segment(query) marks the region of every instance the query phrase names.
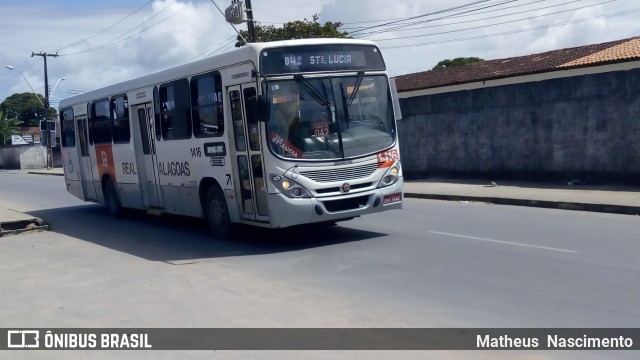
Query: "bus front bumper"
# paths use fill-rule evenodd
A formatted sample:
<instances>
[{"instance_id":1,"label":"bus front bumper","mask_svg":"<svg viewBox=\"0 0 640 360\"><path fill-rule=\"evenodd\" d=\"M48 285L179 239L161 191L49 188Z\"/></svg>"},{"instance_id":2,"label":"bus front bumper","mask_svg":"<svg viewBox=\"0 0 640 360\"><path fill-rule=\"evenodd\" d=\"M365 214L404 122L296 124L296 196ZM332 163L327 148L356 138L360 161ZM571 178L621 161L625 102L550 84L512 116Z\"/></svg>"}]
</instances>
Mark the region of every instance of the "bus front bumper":
<instances>
[{"instance_id":1,"label":"bus front bumper","mask_svg":"<svg viewBox=\"0 0 640 360\"><path fill-rule=\"evenodd\" d=\"M332 222L349 219L363 215L389 210L402 208L402 194L403 182L401 177L396 183L387 187L345 195L317 198L289 198L279 193L275 194L269 194L269 200L271 224L272 228L282 228L297 225L325 222Z\"/></svg>"}]
</instances>

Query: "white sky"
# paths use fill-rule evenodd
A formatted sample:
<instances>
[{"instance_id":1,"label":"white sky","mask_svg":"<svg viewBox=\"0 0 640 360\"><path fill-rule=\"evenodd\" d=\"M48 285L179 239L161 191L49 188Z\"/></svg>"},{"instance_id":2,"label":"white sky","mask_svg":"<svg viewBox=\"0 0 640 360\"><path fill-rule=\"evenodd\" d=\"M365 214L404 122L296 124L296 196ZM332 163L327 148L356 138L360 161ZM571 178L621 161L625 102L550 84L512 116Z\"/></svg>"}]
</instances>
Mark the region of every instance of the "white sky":
<instances>
[{"instance_id":1,"label":"white sky","mask_svg":"<svg viewBox=\"0 0 640 360\"><path fill-rule=\"evenodd\" d=\"M51 99L53 107L61 99L77 91L86 91L183 63L206 55L231 49L235 33L210 0L91 0L3 0L0 4L0 85L0 102L13 93L31 91L18 70L9 71L4 65L12 65L19 69L38 93L44 92L44 71L42 57L31 57L31 52L60 53L60 57L47 59L50 87L63 77ZM357 37L377 41L386 59L389 72L393 76L431 69L438 61L448 58L476 56L487 60L536 53L563 48L612 41L640 35L640 2L635 0L334 0L252 0L255 19L266 25L310 18L313 13L319 13L321 22L338 21L344 23L342 29ZM364 31L355 31L360 27L371 27L398 19L429 14L474 3L474 5L413 19L413 30L391 29L387 26L380 26ZM214 0L224 10L231 0ZM395 23L396 28L408 22Z\"/></svg>"}]
</instances>

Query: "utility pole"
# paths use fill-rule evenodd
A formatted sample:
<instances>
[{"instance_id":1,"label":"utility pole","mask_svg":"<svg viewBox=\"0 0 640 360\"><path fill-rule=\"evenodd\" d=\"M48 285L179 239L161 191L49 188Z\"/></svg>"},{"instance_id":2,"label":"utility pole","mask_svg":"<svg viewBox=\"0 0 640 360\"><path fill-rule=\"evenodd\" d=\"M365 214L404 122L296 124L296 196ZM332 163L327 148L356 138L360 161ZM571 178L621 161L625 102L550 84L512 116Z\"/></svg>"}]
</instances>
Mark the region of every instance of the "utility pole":
<instances>
[{"instance_id":1,"label":"utility pole","mask_svg":"<svg viewBox=\"0 0 640 360\"><path fill-rule=\"evenodd\" d=\"M47 149L47 169L52 169L52 148L49 123L49 88L48 84L47 61L47 57L57 57L58 54L37 53L32 53L31 57L35 56L39 56L43 57L44 61L45 95L45 129Z\"/></svg>"},{"instance_id":2,"label":"utility pole","mask_svg":"<svg viewBox=\"0 0 640 360\"><path fill-rule=\"evenodd\" d=\"M249 37L249 41L253 43L254 43L258 40L257 39L252 9L251 0L246 0L246 4L247 8L246 10L247 18L247 22Z\"/></svg>"},{"instance_id":3,"label":"utility pole","mask_svg":"<svg viewBox=\"0 0 640 360\"><path fill-rule=\"evenodd\" d=\"M246 0L246 6L244 1L232 0L231 5L227 7L224 13L225 18L228 23L237 25L247 21L247 27L249 40L244 39L238 30L234 27L232 28L237 32L239 37L246 43L255 43L257 40L251 0ZM218 7L218 11L222 12ZM244 19L246 14L246 20ZM216 7L218 6L214 3Z\"/></svg>"}]
</instances>

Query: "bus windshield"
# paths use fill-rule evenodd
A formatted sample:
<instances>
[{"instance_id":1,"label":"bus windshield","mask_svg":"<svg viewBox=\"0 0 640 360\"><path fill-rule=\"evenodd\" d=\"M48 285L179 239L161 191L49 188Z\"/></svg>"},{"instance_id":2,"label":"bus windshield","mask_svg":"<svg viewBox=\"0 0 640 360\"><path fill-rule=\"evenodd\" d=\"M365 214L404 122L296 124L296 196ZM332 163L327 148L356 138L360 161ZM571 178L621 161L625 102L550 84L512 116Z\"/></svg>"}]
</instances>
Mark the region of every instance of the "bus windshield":
<instances>
[{"instance_id":1,"label":"bus windshield","mask_svg":"<svg viewBox=\"0 0 640 360\"><path fill-rule=\"evenodd\" d=\"M272 102L272 111L266 127L271 151L282 157L315 160L328 160L349 158L377 152L393 145L396 135L390 91L387 78L383 75L365 75L361 72L354 76L308 78L297 74L294 79L280 80L272 80L268 82L268 94Z\"/></svg>"}]
</instances>

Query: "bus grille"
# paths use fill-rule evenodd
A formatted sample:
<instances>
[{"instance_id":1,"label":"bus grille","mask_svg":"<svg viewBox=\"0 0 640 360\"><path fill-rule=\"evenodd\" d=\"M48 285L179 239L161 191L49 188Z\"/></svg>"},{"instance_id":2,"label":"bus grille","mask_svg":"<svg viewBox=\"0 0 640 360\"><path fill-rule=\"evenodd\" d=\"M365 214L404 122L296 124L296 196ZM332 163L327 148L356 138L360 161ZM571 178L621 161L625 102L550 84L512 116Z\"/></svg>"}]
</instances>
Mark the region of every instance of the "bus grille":
<instances>
[{"instance_id":1,"label":"bus grille","mask_svg":"<svg viewBox=\"0 0 640 360\"><path fill-rule=\"evenodd\" d=\"M318 189L314 190L319 194L334 193L339 193L340 191L340 187L330 187L332 188L326 188ZM368 183L358 184L352 184L350 190L351 191L369 187L373 185L373 183L369 182Z\"/></svg>"},{"instance_id":2,"label":"bus grille","mask_svg":"<svg viewBox=\"0 0 640 360\"><path fill-rule=\"evenodd\" d=\"M352 167L327 170L306 171L299 173L302 175L317 182L328 182L352 180L368 177L378 169L376 162L372 164L370 164Z\"/></svg>"}]
</instances>

